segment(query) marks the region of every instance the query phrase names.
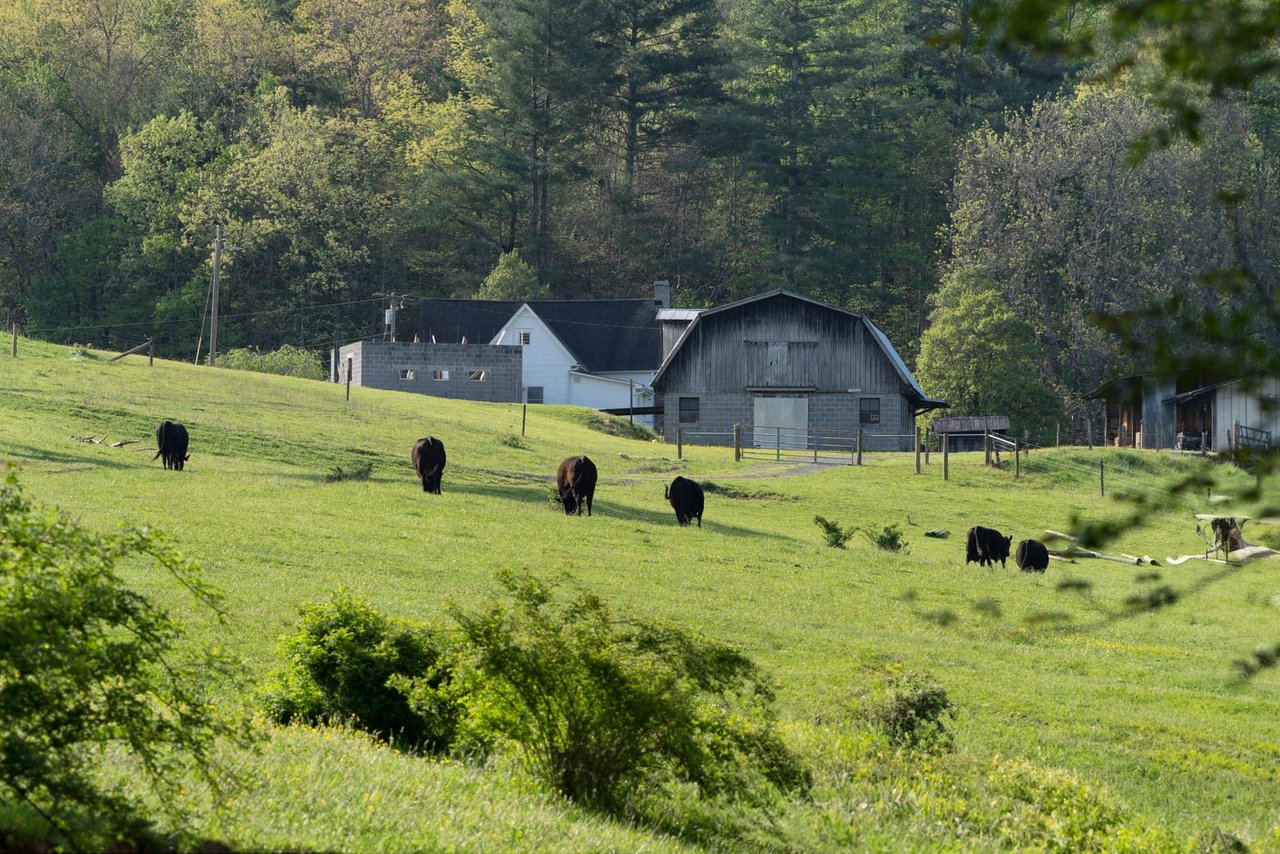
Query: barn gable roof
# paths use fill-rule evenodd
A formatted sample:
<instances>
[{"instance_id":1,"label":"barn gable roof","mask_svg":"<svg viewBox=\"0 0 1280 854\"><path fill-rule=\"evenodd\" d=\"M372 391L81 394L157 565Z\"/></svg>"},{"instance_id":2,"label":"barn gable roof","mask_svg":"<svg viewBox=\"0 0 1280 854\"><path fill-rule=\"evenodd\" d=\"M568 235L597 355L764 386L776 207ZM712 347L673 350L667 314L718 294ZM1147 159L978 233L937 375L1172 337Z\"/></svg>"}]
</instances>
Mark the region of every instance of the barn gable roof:
<instances>
[{"instance_id":1,"label":"barn gable roof","mask_svg":"<svg viewBox=\"0 0 1280 854\"><path fill-rule=\"evenodd\" d=\"M689 324L656 373L652 385L658 387L685 344L699 325L721 314L735 311L752 304L781 297L810 304L825 310L844 315L864 324L886 358L891 363L904 386L904 394L913 400L915 408L923 410L943 408L948 405L945 401L933 400L926 395L902 359L883 332L869 319L865 316L816 299L781 289L776 289L703 311Z\"/></svg>"},{"instance_id":2,"label":"barn gable roof","mask_svg":"<svg viewBox=\"0 0 1280 854\"><path fill-rule=\"evenodd\" d=\"M420 334L425 339L435 338L437 342L459 342L464 336L471 342L490 342L523 305L527 305L546 325L572 355L582 370L594 373L653 370L661 358L661 325L657 319L657 306L650 299L554 300L505 301L480 300L426 299L420 302Z\"/></svg>"}]
</instances>

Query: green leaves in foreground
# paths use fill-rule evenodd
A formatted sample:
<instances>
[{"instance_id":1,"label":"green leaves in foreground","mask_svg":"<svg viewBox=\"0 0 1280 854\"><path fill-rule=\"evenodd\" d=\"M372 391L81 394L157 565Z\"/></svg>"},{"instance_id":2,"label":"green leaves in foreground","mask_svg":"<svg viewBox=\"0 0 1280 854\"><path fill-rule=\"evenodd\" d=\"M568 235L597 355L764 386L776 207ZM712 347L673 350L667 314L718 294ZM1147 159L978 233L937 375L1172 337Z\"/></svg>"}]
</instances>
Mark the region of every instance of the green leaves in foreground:
<instances>
[{"instance_id":1,"label":"green leaves in foreground","mask_svg":"<svg viewBox=\"0 0 1280 854\"><path fill-rule=\"evenodd\" d=\"M513 744L532 769L568 797L600 808L619 809L645 795L674 785L691 784L705 795L731 794L746 799L771 788L786 791L807 788L810 777L775 732L772 691L765 677L750 660L732 648L669 627L615 617L601 599L583 590L564 600L549 582L505 572L499 578L512 601L493 602L480 611L451 610L473 652L477 686L469 701L472 728L479 736Z\"/></svg>"},{"instance_id":2,"label":"green leaves in foreground","mask_svg":"<svg viewBox=\"0 0 1280 854\"><path fill-rule=\"evenodd\" d=\"M184 633L181 625L153 603L126 587L114 569L119 562L147 558L220 616L218 594L201 580L200 570L149 529L127 529L108 537L91 534L69 519L30 504L11 473L0 488L0 801L19 802L43 816L76 847L76 827L87 820L115 833L144 825L140 810L121 793L101 790L93 772L101 748L116 744L132 755L163 801L172 802L165 794L192 771L218 790L211 750L219 737L247 738L245 724L220 715L202 689L208 675L232 672L229 660L214 653L195 659L175 651Z\"/></svg>"}]
</instances>

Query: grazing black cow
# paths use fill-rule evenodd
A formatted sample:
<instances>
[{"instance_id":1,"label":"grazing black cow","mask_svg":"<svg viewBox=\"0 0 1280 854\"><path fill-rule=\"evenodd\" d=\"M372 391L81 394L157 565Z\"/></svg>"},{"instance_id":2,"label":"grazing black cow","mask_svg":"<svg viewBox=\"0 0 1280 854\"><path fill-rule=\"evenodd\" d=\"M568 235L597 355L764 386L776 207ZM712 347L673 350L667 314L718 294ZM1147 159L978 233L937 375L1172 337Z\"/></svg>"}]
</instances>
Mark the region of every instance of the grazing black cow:
<instances>
[{"instance_id":1,"label":"grazing black cow","mask_svg":"<svg viewBox=\"0 0 1280 854\"><path fill-rule=\"evenodd\" d=\"M1015 561L1021 571L1026 572L1044 572L1047 568L1050 559L1045 545L1039 541L1032 539L1025 539L1018 544L1015 554Z\"/></svg>"},{"instance_id":2,"label":"grazing black cow","mask_svg":"<svg viewBox=\"0 0 1280 854\"><path fill-rule=\"evenodd\" d=\"M421 480L424 492L440 494L441 476L446 463L446 453L443 443L435 437L424 437L415 443L412 450L411 457L414 468Z\"/></svg>"},{"instance_id":3,"label":"grazing black cow","mask_svg":"<svg viewBox=\"0 0 1280 854\"><path fill-rule=\"evenodd\" d=\"M189 457L187 453L189 442L189 437L186 429L181 423L165 420L156 428L157 452L153 459L162 458L165 470L171 469L181 471Z\"/></svg>"},{"instance_id":4,"label":"grazing black cow","mask_svg":"<svg viewBox=\"0 0 1280 854\"><path fill-rule=\"evenodd\" d=\"M587 510L587 516L591 516L593 496L597 480L597 470L594 463L586 455L566 458L559 466L556 477L557 494L566 514L581 515L584 503Z\"/></svg>"},{"instance_id":5,"label":"grazing black cow","mask_svg":"<svg viewBox=\"0 0 1280 854\"><path fill-rule=\"evenodd\" d=\"M663 496L668 500L675 512L679 526L687 526L692 519L696 517L700 528L704 506L704 494L701 485L695 481L677 475L665 491Z\"/></svg>"},{"instance_id":6,"label":"grazing black cow","mask_svg":"<svg viewBox=\"0 0 1280 854\"><path fill-rule=\"evenodd\" d=\"M980 566L992 566L998 559L1004 568L1010 552L1012 536L1004 537L997 530L974 525L968 532L966 548L966 564L975 561L979 562Z\"/></svg>"}]
</instances>

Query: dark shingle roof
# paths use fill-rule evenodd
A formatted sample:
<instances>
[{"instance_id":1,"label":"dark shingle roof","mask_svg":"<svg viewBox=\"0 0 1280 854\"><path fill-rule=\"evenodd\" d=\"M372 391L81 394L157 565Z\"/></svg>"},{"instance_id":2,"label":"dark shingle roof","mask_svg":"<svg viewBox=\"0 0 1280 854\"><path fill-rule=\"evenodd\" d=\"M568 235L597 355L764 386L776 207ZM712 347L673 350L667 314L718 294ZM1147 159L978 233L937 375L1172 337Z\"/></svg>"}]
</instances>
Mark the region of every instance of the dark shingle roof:
<instances>
[{"instance_id":1,"label":"dark shingle roof","mask_svg":"<svg viewBox=\"0 0 1280 854\"><path fill-rule=\"evenodd\" d=\"M661 326L657 319L657 307L651 299L621 299L616 300L532 300L527 303L574 356L582 370L594 373L655 370L661 360ZM468 342L488 343L524 303L519 301L423 299L419 308L419 334L422 341L430 341L433 335L438 343L458 343L464 335Z\"/></svg>"},{"instance_id":2,"label":"dark shingle roof","mask_svg":"<svg viewBox=\"0 0 1280 854\"><path fill-rule=\"evenodd\" d=\"M661 360L661 326L657 319L657 307L652 300L638 299L604 300L529 301L529 306L539 316L574 355L583 370L594 373L656 370Z\"/></svg>"},{"instance_id":3,"label":"dark shingle roof","mask_svg":"<svg viewBox=\"0 0 1280 854\"><path fill-rule=\"evenodd\" d=\"M524 303L515 301L492 301L449 299L422 299L419 304L419 335L422 342L431 342L433 335L436 343L460 343L465 336L468 343L488 343L519 308Z\"/></svg>"}]
</instances>

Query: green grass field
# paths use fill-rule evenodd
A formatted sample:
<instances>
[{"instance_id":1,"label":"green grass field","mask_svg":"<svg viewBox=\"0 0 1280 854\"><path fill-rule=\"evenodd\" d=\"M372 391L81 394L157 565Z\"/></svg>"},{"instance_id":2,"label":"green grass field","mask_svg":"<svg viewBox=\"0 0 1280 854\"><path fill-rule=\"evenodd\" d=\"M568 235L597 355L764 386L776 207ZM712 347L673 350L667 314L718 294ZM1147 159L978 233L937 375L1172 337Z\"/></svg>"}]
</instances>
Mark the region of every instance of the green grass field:
<instances>
[{"instance_id":1,"label":"green grass field","mask_svg":"<svg viewBox=\"0 0 1280 854\"><path fill-rule=\"evenodd\" d=\"M981 466L981 454L953 455L947 483L938 457L917 477L910 455L870 455L863 466L813 467L735 460L729 449L673 446L609 435L578 409L533 406L521 439L521 409L354 388L348 403L342 386L129 357L112 363L105 354L23 340L17 360L0 355L0 459L16 465L27 493L103 531L124 522L161 528L224 590L230 621L221 626L194 608L168 578L133 567L127 576L140 590L190 619L192 643L222 644L244 659L260 682L278 665L277 639L296 623L299 608L345 586L388 614L435 621L450 603L475 604L498 592L493 574L505 567L572 576L620 611L665 619L742 648L775 677L786 736L815 772L814 792L721 840L668 828L629 827L565 804L514 769L407 756L341 729L271 728L261 751L227 753L248 782L230 805L213 811L193 785L187 829L238 848L303 850L871 850L1006 849L1186 850L1210 844L1219 831L1262 850L1280 850L1280 668L1242 681L1230 662L1280 638L1280 562L1262 561L1238 569L1199 561L1155 569L1105 561L1053 562L1045 575L964 565L964 531L987 524L1019 539L1068 528L1075 516L1117 520L1130 510L1114 493L1154 494L1204 463L1167 454L1068 449L1034 452L1022 476ZM889 750L860 723L853 709L866 688L897 668L934 675L958 708L953 752L929 756ZM1212 508L1202 488L1107 546L1107 552L1164 557L1204 551L1192 514ZM601 471L593 518L566 517L552 501L550 481L560 458L587 453ZM680 529L663 498L663 485L678 473L723 487L708 496L703 528ZM844 550L825 546L815 513L851 528L901 524L910 551L889 555L856 535ZM407 459L414 439L431 433L445 441L449 458L441 496L424 495ZM184 422L191 435L191 459L182 473L151 460L155 425L166 417ZM1171 607L1134 613L1125 600L1164 584L1181 594ZM1246 489L1253 480L1220 466L1218 494ZM72 440L90 436L141 441L118 448ZM330 481L332 472L367 466L368 479ZM1096 469L1105 459L1109 497L1099 498ZM254 702L253 694L227 686L225 702ZM936 527L951 531L948 539L925 538Z\"/></svg>"}]
</instances>

